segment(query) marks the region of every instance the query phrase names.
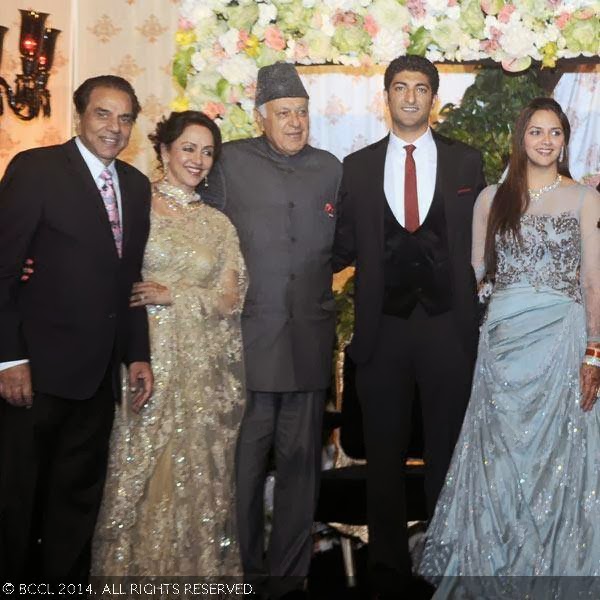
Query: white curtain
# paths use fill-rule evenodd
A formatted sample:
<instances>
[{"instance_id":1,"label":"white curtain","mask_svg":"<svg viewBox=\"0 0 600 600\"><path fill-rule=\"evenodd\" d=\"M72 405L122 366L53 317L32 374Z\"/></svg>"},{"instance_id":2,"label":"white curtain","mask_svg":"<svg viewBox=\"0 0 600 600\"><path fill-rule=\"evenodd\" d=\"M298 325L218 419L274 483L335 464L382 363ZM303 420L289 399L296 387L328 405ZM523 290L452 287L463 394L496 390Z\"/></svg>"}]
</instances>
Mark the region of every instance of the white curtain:
<instances>
[{"instance_id":1,"label":"white curtain","mask_svg":"<svg viewBox=\"0 0 600 600\"><path fill-rule=\"evenodd\" d=\"M600 180L600 72L579 72L563 74L554 92L554 97L568 116L572 131L569 147L570 153L570 169L574 179L596 185Z\"/></svg>"}]
</instances>

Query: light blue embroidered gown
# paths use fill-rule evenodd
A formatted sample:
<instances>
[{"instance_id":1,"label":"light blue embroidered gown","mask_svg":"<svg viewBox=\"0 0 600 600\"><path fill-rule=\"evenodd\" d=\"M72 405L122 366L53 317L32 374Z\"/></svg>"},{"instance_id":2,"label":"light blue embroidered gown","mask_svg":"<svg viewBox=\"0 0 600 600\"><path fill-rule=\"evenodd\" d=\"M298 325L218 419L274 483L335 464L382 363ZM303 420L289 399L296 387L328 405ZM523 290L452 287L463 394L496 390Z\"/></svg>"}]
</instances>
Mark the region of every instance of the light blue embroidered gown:
<instances>
[{"instance_id":1,"label":"light blue embroidered gown","mask_svg":"<svg viewBox=\"0 0 600 600\"><path fill-rule=\"evenodd\" d=\"M586 413L580 409L580 368L587 341L600 341L600 195L587 186L562 184L531 205L521 221L521 244L510 236L496 237L498 259L495 286L481 333L471 398L447 478L427 533L425 550L417 571L440 585L434 598L531 598L535 599L597 597L577 594L598 584L581 578L600 575L600 407ZM482 192L475 206L473 236L473 265L479 281L484 276L483 255L487 218L496 187L491 185ZM582 576L575 578L549 578L537 576Z\"/></svg>"}]
</instances>

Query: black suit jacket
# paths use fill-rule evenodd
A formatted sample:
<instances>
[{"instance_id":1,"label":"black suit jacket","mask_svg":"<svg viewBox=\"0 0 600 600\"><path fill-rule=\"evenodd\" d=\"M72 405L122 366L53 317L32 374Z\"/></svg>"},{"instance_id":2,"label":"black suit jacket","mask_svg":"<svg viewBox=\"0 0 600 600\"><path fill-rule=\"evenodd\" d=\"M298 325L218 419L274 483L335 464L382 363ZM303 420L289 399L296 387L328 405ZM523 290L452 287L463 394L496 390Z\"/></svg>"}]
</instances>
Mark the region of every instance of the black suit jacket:
<instances>
[{"instance_id":1,"label":"black suit jacket","mask_svg":"<svg viewBox=\"0 0 600 600\"><path fill-rule=\"evenodd\" d=\"M119 362L149 361L148 325L145 309L128 309L128 299L133 281L140 281L143 255L149 229L150 187L148 179L135 168L121 161L116 162L122 209L122 223L124 234L122 259L118 257L104 204L95 182L73 139L65 144L21 152L11 161L0 184L0 362L27 358L30 362L34 392L42 392L70 399L87 399L95 393L112 359L115 381ZM19 282L23 262L28 256L35 260L35 273L25 285Z\"/></svg>"},{"instance_id":2,"label":"black suit jacket","mask_svg":"<svg viewBox=\"0 0 600 600\"><path fill-rule=\"evenodd\" d=\"M367 362L375 346L382 309L384 286L383 253L384 247L384 209L386 201L384 190L384 169L389 135L381 140L346 157L344 161L338 220L336 230L333 265L336 271L354 263L356 267L355 292L355 323L353 340L349 348L350 357L357 363ZM459 335L469 356L475 358L478 332L476 309L476 283L471 264L472 213L475 199L485 185L481 153L468 145L433 133L437 149L436 193L441 190L443 195L452 275L453 310Z\"/></svg>"}]
</instances>

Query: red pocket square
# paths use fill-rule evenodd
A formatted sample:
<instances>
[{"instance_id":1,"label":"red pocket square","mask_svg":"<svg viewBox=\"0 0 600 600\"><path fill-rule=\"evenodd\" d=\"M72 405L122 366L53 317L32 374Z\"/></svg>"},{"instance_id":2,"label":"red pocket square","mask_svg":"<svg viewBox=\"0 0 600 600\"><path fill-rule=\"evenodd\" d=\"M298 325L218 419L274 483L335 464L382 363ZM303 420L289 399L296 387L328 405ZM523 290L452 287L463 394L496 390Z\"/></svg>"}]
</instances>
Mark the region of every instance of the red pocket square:
<instances>
[{"instance_id":1,"label":"red pocket square","mask_svg":"<svg viewBox=\"0 0 600 600\"><path fill-rule=\"evenodd\" d=\"M471 193L473 190L473 188L469 187L462 187L457 190L457 194L462 194Z\"/></svg>"}]
</instances>

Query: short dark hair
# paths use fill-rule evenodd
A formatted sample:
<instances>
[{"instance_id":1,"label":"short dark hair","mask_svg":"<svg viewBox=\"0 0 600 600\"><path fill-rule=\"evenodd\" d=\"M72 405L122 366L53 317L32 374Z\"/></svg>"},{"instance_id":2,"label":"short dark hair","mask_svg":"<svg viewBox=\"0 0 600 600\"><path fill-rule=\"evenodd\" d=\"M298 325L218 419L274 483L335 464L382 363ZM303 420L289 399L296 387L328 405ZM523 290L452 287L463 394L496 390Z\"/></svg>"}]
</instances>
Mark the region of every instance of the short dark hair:
<instances>
[{"instance_id":1,"label":"short dark hair","mask_svg":"<svg viewBox=\"0 0 600 600\"><path fill-rule=\"evenodd\" d=\"M158 160L162 166L161 145L163 144L168 148L184 131L190 125L199 125L207 128L213 136L214 148L213 159L215 163L218 159L221 151L222 142L220 130L216 123L204 113L200 111L189 110L180 112L171 112L168 118L163 117L157 124L154 132L148 135L156 154Z\"/></svg>"},{"instance_id":2,"label":"short dark hair","mask_svg":"<svg viewBox=\"0 0 600 600\"><path fill-rule=\"evenodd\" d=\"M416 55L405 55L396 58L389 63L384 75L384 88L388 92L395 75L402 71L420 72L427 76L432 90L433 96L437 94L439 87L439 73L434 64L424 57Z\"/></svg>"},{"instance_id":3,"label":"short dark hair","mask_svg":"<svg viewBox=\"0 0 600 600\"><path fill-rule=\"evenodd\" d=\"M131 84L125 79L121 77L113 75L102 75L86 79L75 91L73 95L73 99L76 111L80 116L84 113L89 103L90 96L93 90L99 87L110 88L119 90L129 95L131 101L133 121L135 121L138 115L141 110L141 106Z\"/></svg>"}]
</instances>

